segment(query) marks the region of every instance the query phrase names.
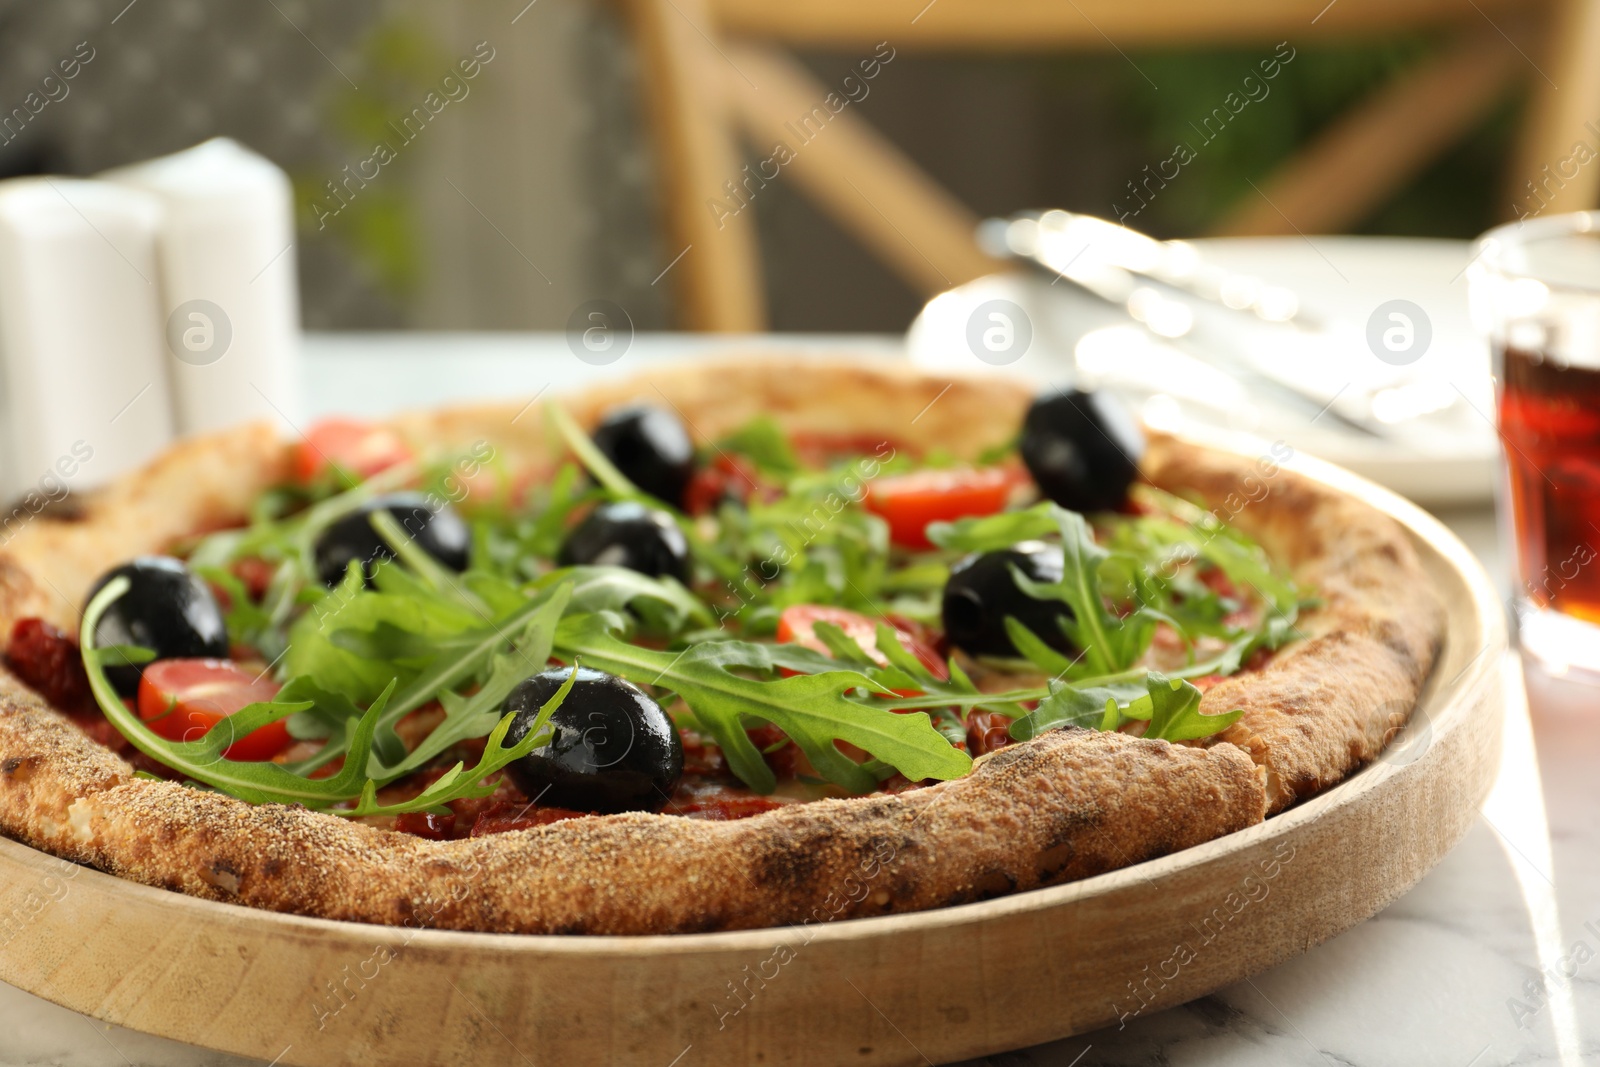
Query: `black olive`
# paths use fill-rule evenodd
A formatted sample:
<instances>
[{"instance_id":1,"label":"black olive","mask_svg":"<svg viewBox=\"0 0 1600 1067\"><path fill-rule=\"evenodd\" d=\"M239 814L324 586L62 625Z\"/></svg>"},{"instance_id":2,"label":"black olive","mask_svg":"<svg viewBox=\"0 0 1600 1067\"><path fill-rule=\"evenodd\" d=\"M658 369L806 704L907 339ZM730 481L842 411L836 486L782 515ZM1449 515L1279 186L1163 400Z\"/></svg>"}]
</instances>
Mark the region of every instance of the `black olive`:
<instances>
[{"instance_id":1,"label":"black olive","mask_svg":"<svg viewBox=\"0 0 1600 1067\"><path fill-rule=\"evenodd\" d=\"M615 676L589 668L578 668L576 683L549 720L554 733L548 743L507 766L510 779L536 804L590 812L658 811L668 802L682 775L684 758L681 739L673 722L655 701L633 684ZM557 667L521 682L504 701L503 712L517 714L503 742L508 746L524 739L541 708L565 682L571 670Z\"/></svg>"},{"instance_id":2,"label":"black olive","mask_svg":"<svg viewBox=\"0 0 1600 1067\"><path fill-rule=\"evenodd\" d=\"M130 589L108 607L95 628L94 639L97 646L132 645L154 650L158 659L183 658L227 658L230 647L223 611L209 586L176 558L160 556L139 557L106 573L94 584L89 600L116 577L127 577ZM119 693L126 696L136 693L142 670L133 666L107 667L106 674Z\"/></svg>"},{"instance_id":3,"label":"black olive","mask_svg":"<svg viewBox=\"0 0 1600 1067\"><path fill-rule=\"evenodd\" d=\"M375 498L353 513L329 525L317 539L314 549L315 564L321 581L331 588L342 582L351 561L361 561L367 582L370 586L380 563L396 558L393 550L371 523L371 515L378 510L387 511L420 548L449 569L459 572L465 570L468 564L471 535L466 524L448 503L435 509L421 493L396 493Z\"/></svg>"},{"instance_id":4,"label":"black olive","mask_svg":"<svg viewBox=\"0 0 1600 1067\"><path fill-rule=\"evenodd\" d=\"M1005 629L1004 618L1014 617L1047 644L1066 652L1071 644L1060 626L1061 619L1072 620L1074 615L1064 602L1031 598L1017 584L1010 569L1014 566L1027 578L1039 582L1059 582L1063 574L1063 554L1061 548L1040 542L1021 542L1010 549L971 555L953 566L942 597L942 620L949 643L973 655L1015 656L1019 653Z\"/></svg>"},{"instance_id":5,"label":"black olive","mask_svg":"<svg viewBox=\"0 0 1600 1067\"><path fill-rule=\"evenodd\" d=\"M670 515L637 502L623 501L599 505L569 533L560 550L558 561L561 565L604 565L624 567L652 577L670 576L687 583L689 576L689 552L687 540Z\"/></svg>"},{"instance_id":6,"label":"black olive","mask_svg":"<svg viewBox=\"0 0 1600 1067\"><path fill-rule=\"evenodd\" d=\"M610 412L594 430L592 438L597 447L632 483L645 492L676 507L683 507L685 491L694 473L694 449L689 435L682 422L674 413L656 406L636 404Z\"/></svg>"},{"instance_id":7,"label":"black olive","mask_svg":"<svg viewBox=\"0 0 1600 1067\"><path fill-rule=\"evenodd\" d=\"M1025 417L1020 443L1021 456L1043 495L1063 507L1082 513L1115 509L1124 503L1146 443L1138 424L1108 394L1070 389L1037 397Z\"/></svg>"}]
</instances>

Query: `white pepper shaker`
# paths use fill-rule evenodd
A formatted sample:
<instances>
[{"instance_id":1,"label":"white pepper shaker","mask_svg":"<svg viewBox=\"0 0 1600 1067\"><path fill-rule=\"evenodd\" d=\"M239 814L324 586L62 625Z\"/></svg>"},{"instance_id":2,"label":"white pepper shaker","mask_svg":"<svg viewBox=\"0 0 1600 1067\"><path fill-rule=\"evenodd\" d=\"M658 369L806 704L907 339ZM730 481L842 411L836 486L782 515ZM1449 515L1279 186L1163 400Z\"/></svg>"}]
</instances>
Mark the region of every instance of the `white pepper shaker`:
<instances>
[{"instance_id":1,"label":"white pepper shaker","mask_svg":"<svg viewBox=\"0 0 1600 1067\"><path fill-rule=\"evenodd\" d=\"M161 201L148 193L102 182L45 177L0 181L0 370L3 374L0 480L5 500L17 502L9 517L25 519L15 508L33 513L72 490L90 488L145 462L169 444L173 430L159 312L156 242L162 215Z\"/></svg>"},{"instance_id":2,"label":"white pepper shaker","mask_svg":"<svg viewBox=\"0 0 1600 1067\"><path fill-rule=\"evenodd\" d=\"M269 417L290 429L299 419L299 324L292 188L284 172L268 160L227 138L216 138L175 154L106 172L101 178L158 195L166 209L158 245L163 324L177 427L182 435L219 429L253 418Z\"/></svg>"}]
</instances>

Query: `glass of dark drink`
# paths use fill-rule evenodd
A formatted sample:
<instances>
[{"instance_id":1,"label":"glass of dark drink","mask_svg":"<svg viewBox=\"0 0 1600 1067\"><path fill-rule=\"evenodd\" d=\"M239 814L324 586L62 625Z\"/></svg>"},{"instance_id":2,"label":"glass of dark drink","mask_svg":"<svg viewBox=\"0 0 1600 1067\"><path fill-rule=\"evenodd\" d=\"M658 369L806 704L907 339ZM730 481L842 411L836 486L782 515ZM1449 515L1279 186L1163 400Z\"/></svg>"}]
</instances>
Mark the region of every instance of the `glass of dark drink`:
<instances>
[{"instance_id":1,"label":"glass of dark drink","mask_svg":"<svg viewBox=\"0 0 1600 1067\"><path fill-rule=\"evenodd\" d=\"M1468 272L1470 304L1475 323L1489 338L1493 352L1504 469L1500 505L1501 519L1517 557L1513 609L1523 651L1552 673L1600 684L1600 211L1521 221L1492 230L1480 240Z\"/></svg>"}]
</instances>

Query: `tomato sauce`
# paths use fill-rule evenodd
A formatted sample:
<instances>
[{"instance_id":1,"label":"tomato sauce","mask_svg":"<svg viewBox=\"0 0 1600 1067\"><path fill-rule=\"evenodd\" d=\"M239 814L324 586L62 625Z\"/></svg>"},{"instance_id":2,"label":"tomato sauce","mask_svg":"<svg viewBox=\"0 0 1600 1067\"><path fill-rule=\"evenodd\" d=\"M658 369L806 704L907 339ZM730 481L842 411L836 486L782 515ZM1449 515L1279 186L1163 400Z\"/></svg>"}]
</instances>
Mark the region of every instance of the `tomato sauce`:
<instances>
[{"instance_id":1,"label":"tomato sauce","mask_svg":"<svg viewBox=\"0 0 1600 1067\"><path fill-rule=\"evenodd\" d=\"M83 712L94 708L87 678L76 641L62 630L38 618L24 618L15 623L6 652L6 663L18 678L58 710L69 713Z\"/></svg>"}]
</instances>

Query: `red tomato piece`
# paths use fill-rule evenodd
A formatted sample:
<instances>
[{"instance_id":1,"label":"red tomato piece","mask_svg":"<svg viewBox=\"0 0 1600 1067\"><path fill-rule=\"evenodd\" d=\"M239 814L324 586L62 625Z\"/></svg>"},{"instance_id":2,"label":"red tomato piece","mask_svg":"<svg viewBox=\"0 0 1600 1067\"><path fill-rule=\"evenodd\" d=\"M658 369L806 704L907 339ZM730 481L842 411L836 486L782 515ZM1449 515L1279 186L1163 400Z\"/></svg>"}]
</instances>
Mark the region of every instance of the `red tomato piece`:
<instances>
[{"instance_id":1,"label":"red tomato piece","mask_svg":"<svg viewBox=\"0 0 1600 1067\"><path fill-rule=\"evenodd\" d=\"M1009 732L1011 720L976 709L970 715L967 722L967 749L974 758L1007 746L1013 742Z\"/></svg>"},{"instance_id":2,"label":"red tomato piece","mask_svg":"<svg viewBox=\"0 0 1600 1067\"><path fill-rule=\"evenodd\" d=\"M675 803L667 809L668 813L694 819L709 821L730 821L750 817L779 809L784 805L763 796L731 790L722 790L717 792L697 795L680 803Z\"/></svg>"},{"instance_id":3,"label":"red tomato piece","mask_svg":"<svg viewBox=\"0 0 1600 1067\"><path fill-rule=\"evenodd\" d=\"M860 646L867 655L880 665L887 665L888 659L877 647L876 621L862 614L842 608L817 605L793 605L780 614L776 638L781 642L795 643L828 655L828 648L815 633L816 622L827 622L837 626ZM904 627L891 623L901 644L921 661L934 677L942 681L948 678L948 666L931 648Z\"/></svg>"},{"instance_id":4,"label":"red tomato piece","mask_svg":"<svg viewBox=\"0 0 1600 1067\"><path fill-rule=\"evenodd\" d=\"M539 807L529 803L519 804L507 801L497 801L478 814L470 831L470 837L476 838L493 834L532 828L568 819L585 817L588 813L557 807Z\"/></svg>"},{"instance_id":5,"label":"red tomato piece","mask_svg":"<svg viewBox=\"0 0 1600 1067\"><path fill-rule=\"evenodd\" d=\"M691 516L699 516L711 513L725 497L727 490L727 477L725 473L710 467L702 467L695 471L685 491L684 500L684 510Z\"/></svg>"},{"instance_id":6,"label":"red tomato piece","mask_svg":"<svg viewBox=\"0 0 1600 1067\"><path fill-rule=\"evenodd\" d=\"M697 469L691 479L685 492L684 510L693 517L713 513L725 499L747 500L758 486L753 468L740 457L720 454L708 464Z\"/></svg>"},{"instance_id":7,"label":"red tomato piece","mask_svg":"<svg viewBox=\"0 0 1600 1067\"><path fill-rule=\"evenodd\" d=\"M1025 480L1020 471L1005 467L977 468L926 469L879 479L868 485L864 506L888 521L892 543L909 548L930 548L925 529L931 522L994 514L1004 509L1016 487Z\"/></svg>"},{"instance_id":8,"label":"red tomato piece","mask_svg":"<svg viewBox=\"0 0 1600 1067\"><path fill-rule=\"evenodd\" d=\"M171 740L186 741L201 738L219 722L251 704L272 700L280 687L269 678L250 673L229 660L197 659L159 660L146 666L138 690L137 712L154 733ZM235 742L224 751L225 758L242 761L268 761L293 743L285 723L281 720L262 727Z\"/></svg>"},{"instance_id":9,"label":"red tomato piece","mask_svg":"<svg viewBox=\"0 0 1600 1067\"><path fill-rule=\"evenodd\" d=\"M1200 573L1199 578L1201 582L1218 595L1232 599L1242 599L1238 587L1227 575L1224 571L1216 567L1205 567Z\"/></svg>"},{"instance_id":10,"label":"red tomato piece","mask_svg":"<svg viewBox=\"0 0 1600 1067\"><path fill-rule=\"evenodd\" d=\"M295 476L302 482L310 482L323 473L331 464L359 478L366 478L413 458L413 452L400 436L390 429L351 419L329 418L316 423L296 446L293 460Z\"/></svg>"},{"instance_id":11,"label":"red tomato piece","mask_svg":"<svg viewBox=\"0 0 1600 1067\"><path fill-rule=\"evenodd\" d=\"M77 644L70 635L39 618L30 617L17 620L14 626L5 653L5 660L19 678L60 711L73 711L93 707L86 674Z\"/></svg>"},{"instance_id":12,"label":"red tomato piece","mask_svg":"<svg viewBox=\"0 0 1600 1067\"><path fill-rule=\"evenodd\" d=\"M248 594L254 601L259 602L263 599L278 569L277 565L258 557L247 557L235 561L230 569L234 576L240 579Z\"/></svg>"},{"instance_id":13,"label":"red tomato piece","mask_svg":"<svg viewBox=\"0 0 1600 1067\"><path fill-rule=\"evenodd\" d=\"M452 837L456 825L457 817L454 813L442 815L423 812L399 814L395 819L394 830L431 840L446 840Z\"/></svg>"},{"instance_id":14,"label":"red tomato piece","mask_svg":"<svg viewBox=\"0 0 1600 1067\"><path fill-rule=\"evenodd\" d=\"M762 753L762 759L780 780L792 780L802 773L815 774L799 746L795 744L777 727L768 724L745 729L750 742ZM673 812L680 813L674 806Z\"/></svg>"}]
</instances>

